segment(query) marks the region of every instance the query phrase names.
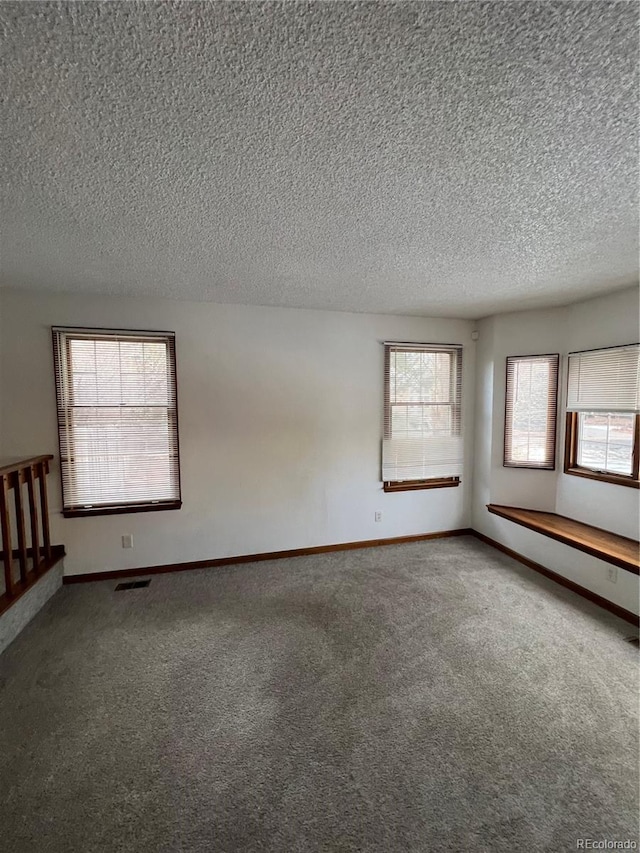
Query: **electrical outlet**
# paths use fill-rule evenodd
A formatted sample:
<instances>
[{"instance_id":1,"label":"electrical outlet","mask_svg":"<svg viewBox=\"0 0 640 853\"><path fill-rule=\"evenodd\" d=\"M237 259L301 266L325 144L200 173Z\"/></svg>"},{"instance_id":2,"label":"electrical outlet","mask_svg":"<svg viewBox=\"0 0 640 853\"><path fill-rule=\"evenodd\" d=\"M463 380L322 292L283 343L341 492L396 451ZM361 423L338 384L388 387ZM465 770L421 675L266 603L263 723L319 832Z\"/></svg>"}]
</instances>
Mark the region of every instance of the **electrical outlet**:
<instances>
[{"instance_id":1,"label":"electrical outlet","mask_svg":"<svg viewBox=\"0 0 640 853\"><path fill-rule=\"evenodd\" d=\"M378 511L377 510L374 514L374 521L377 522L381 522L382 520L382 512Z\"/></svg>"},{"instance_id":2,"label":"electrical outlet","mask_svg":"<svg viewBox=\"0 0 640 853\"><path fill-rule=\"evenodd\" d=\"M122 536L122 548L129 549L133 548L133 536L130 534Z\"/></svg>"},{"instance_id":3,"label":"electrical outlet","mask_svg":"<svg viewBox=\"0 0 640 853\"><path fill-rule=\"evenodd\" d=\"M612 583L617 583L618 570L619 569L615 566L610 565L607 570L607 576L608 580Z\"/></svg>"}]
</instances>

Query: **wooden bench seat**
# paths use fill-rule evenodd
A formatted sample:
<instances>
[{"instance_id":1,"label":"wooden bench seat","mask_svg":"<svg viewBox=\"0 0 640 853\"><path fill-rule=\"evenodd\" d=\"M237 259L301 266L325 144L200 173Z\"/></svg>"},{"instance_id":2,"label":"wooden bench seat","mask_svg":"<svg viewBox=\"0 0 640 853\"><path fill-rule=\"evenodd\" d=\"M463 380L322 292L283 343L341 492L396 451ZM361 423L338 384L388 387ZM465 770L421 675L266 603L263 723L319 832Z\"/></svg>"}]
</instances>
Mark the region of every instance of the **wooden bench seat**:
<instances>
[{"instance_id":1,"label":"wooden bench seat","mask_svg":"<svg viewBox=\"0 0 640 853\"><path fill-rule=\"evenodd\" d=\"M554 513L493 504L488 504L487 509L492 513L603 560L635 574L640 574L640 542Z\"/></svg>"}]
</instances>

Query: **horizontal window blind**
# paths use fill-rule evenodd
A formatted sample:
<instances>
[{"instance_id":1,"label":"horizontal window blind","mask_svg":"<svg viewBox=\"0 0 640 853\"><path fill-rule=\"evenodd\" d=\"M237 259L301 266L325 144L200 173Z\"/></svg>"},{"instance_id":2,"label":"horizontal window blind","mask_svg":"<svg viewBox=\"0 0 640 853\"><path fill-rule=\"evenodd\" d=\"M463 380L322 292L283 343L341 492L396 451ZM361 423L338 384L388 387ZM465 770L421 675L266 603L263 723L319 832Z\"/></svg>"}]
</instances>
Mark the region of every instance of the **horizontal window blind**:
<instances>
[{"instance_id":1,"label":"horizontal window blind","mask_svg":"<svg viewBox=\"0 0 640 853\"><path fill-rule=\"evenodd\" d=\"M458 476L462 474L463 453L461 423L462 348L458 345L400 344L387 343L385 347L385 362L384 385L385 390L384 431L382 450L382 477L385 482L397 482Z\"/></svg>"},{"instance_id":2,"label":"horizontal window blind","mask_svg":"<svg viewBox=\"0 0 640 853\"><path fill-rule=\"evenodd\" d=\"M53 328L63 502L65 511L148 505L160 507L180 501L175 344L174 333L132 332Z\"/></svg>"},{"instance_id":3,"label":"horizontal window blind","mask_svg":"<svg viewBox=\"0 0 640 853\"><path fill-rule=\"evenodd\" d=\"M532 356L513 356L507 358L504 446L504 465L508 467L521 467L543 469L553 469L555 465L555 456L559 354L547 354Z\"/></svg>"},{"instance_id":4,"label":"horizontal window blind","mask_svg":"<svg viewBox=\"0 0 640 853\"><path fill-rule=\"evenodd\" d=\"M638 412L640 401L640 345L631 345L569 354L567 405L567 410L581 412Z\"/></svg>"}]
</instances>

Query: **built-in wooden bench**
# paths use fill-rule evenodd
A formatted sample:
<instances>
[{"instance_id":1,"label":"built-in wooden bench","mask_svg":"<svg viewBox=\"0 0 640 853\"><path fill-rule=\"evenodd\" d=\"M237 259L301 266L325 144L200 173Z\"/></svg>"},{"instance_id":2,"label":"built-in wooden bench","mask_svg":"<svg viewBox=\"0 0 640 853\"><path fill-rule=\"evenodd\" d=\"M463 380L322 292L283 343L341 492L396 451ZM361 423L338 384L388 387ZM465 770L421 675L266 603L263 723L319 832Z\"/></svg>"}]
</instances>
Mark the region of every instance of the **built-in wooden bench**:
<instances>
[{"instance_id":1,"label":"built-in wooden bench","mask_svg":"<svg viewBox=\"0 0 640 853\"><path fill-rule=\"evenodd\" d=\"M635 574L640 574L640 542L554 513L493 504L488 504L487 509L492 513L603 560Z\"/></svg>"}]
</instances>

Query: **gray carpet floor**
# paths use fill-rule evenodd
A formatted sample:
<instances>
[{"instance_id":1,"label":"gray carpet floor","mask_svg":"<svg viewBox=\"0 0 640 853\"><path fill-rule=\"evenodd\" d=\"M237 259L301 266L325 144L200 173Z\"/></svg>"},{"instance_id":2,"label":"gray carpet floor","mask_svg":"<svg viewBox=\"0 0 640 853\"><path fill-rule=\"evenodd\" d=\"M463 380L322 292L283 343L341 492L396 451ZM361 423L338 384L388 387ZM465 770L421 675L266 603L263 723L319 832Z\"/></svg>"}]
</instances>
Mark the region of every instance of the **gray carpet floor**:
<instances>
[{"instance_id":1,"label":"gray carpet floor","mask_svg":"<svg viewBox=\"0 0 640 853\"><path fill-rule=\"evenodd\" d=\"M0 848L13 853L264 851L569 851L580 838L638 841L638 650L625 640L634 628L469 537L157 576L146 589L115 593L116 581L64 587L0 658Z\"/></svg>"}]
</instances>

